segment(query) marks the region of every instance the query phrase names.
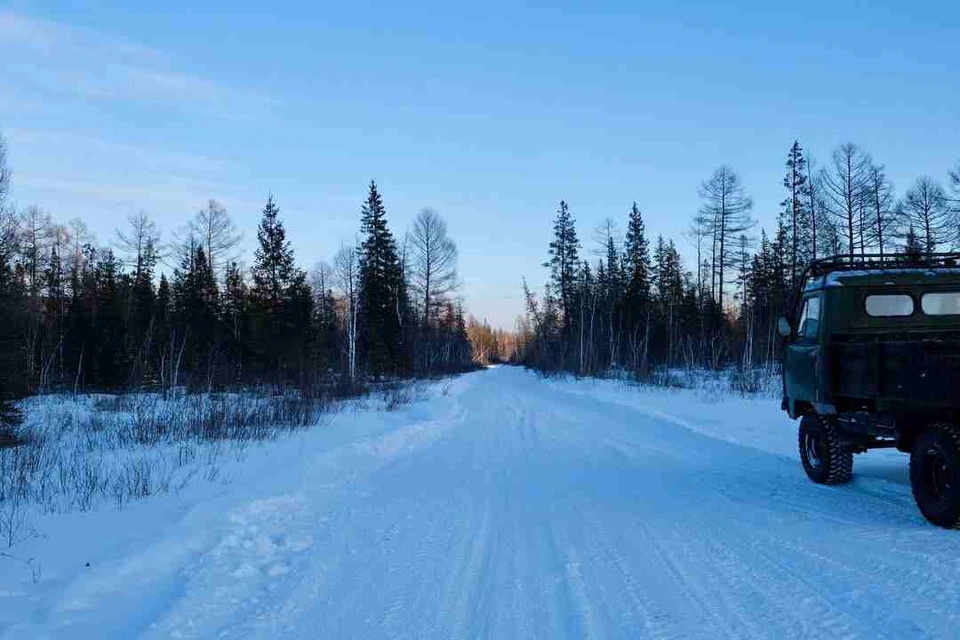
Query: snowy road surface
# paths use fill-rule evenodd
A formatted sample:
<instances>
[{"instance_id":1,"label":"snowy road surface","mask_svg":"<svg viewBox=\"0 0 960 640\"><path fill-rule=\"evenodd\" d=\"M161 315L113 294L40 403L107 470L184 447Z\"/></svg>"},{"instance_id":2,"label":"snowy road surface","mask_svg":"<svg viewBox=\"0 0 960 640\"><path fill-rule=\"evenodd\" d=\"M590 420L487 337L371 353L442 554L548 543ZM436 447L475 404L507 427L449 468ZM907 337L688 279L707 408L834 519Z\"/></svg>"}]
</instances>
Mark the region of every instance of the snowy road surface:
<instances>
[{"instance_id":1,"label":"snowy road surface","mask_svg":"<svg viewBox=\"0 0 960 640\"><path fill-rule=\"evenodd\" d=\"M707 401L693 393L642 390L608 382L545 381L517 368L497 368L436 386L429 400L393 412L354 412L337 416L333 424L249 452L230 483L201 483L178 496L152 497L118 513L106 506L92 513L48 517L29 553L43 560L43 577L37 585L8 562L0 569L0 638L84 637L211 638L665 638L956 637L960 623L960 536L925 525L913 504L906 481L906 457L886 452L857 457L855 482L842 488L815 486L806 480L795 458L794 428L771 399Z\"/></svg>"}]
</instances>

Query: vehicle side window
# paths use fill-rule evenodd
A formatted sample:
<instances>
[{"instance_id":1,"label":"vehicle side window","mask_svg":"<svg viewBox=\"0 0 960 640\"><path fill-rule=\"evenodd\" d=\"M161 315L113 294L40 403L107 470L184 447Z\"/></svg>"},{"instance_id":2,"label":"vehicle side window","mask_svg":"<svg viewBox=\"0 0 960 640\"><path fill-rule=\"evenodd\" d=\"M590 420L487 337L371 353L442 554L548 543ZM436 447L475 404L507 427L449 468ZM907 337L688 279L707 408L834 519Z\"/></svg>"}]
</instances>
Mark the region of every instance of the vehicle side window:
<instances>
[{"instance_id":1,"label":"vehicle side window","mask_svg":"<svg viewBox=\"0 0 960 640\"><path fill-rule=\"evenodd\" d=\"M805 302L798 326L798 337L808 340L816 340L818 336L821 301L819 297L808 298Z\"/></svg>"},{"instance_id":2,"label":"vehicle side window","mask_svg":"<svg viewBox=\"0 0 960 640\"><path fill-rule=\"evenodd\" d=\"M960 292L943 292L941 293L928 293L923 295L921 299L921 307L924 313L928 315L960 315Z\"/></svg>"},{"instance_id":3,"label":"vehicle side window","mask_svg":"<svg viewBox=\"0 0 960 640\"><path fill-rule=\"evenodd\" d=\"M905 294L875 294L866 296L865 305L866 311L869 316L876 317L901 317L913 315L914 310L914 302L912 296Z\"/></svg>"}]
</instances>

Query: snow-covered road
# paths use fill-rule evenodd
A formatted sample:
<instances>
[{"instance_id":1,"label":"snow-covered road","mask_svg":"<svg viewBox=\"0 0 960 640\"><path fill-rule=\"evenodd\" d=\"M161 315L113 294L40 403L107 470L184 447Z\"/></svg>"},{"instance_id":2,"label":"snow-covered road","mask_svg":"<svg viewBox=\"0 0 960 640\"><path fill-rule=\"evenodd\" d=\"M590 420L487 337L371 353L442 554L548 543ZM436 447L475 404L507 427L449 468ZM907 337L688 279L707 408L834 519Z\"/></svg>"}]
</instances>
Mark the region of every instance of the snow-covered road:
<instances>
[{"instance_id":1,"label":"snow-covered road","mask_svg":"<svg viewBox=\"0 0 960 640\"><path fill-rule=\"evenodd\" d=\"M36 586L23 576L0 576L0 637L299 638L483 638L954 637L960 624L960 535L930 528L917 513L906 485L906 457L886 452L857 458L852 485L828 488L808 483L795 458L793 425L779 413L776 399L705 402L690 392L651 392L603 382L546 381L520 369L503 367L461 377L427 401L396 411L338 415L332 425L250 452L229 484L200 486L181 495L151 498L123 511L49 517L46 536L29 551L45 561L43 579Z\"/></svg>"}]
</instances>

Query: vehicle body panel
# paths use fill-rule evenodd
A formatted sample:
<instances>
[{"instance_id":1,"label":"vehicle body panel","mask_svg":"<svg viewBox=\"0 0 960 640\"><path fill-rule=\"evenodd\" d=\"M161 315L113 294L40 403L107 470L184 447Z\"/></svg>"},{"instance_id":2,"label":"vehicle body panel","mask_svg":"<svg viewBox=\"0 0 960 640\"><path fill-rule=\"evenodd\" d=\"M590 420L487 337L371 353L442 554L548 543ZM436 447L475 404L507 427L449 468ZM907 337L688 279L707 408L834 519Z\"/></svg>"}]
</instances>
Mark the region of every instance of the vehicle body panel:
<instances>
[{"instance_id":1,"label":"vehicle body panel","mask_svg":"<svg viewBox=\"0 0 960 640\"><path fill-rule=\"evenodd\" d=\"M812 278L804 288L784 350L784 404L793 418L812 408L819 413L837 413L845 410L890 411L901 414L913 412L960 412L960 314L954 312L954 293L960 298L960 268L904 268L839 271ZM807 301L817 297L821 300L819 325L815 339L800 334L802 315ZM894 309L901 314L906 297L913 303L909 315L880 316L868 314L868 309ZM939 315L924 312L946 308L950 313ZM926 294L948 294L933 298L923 299Z\"/></svg>"}]
</instances>

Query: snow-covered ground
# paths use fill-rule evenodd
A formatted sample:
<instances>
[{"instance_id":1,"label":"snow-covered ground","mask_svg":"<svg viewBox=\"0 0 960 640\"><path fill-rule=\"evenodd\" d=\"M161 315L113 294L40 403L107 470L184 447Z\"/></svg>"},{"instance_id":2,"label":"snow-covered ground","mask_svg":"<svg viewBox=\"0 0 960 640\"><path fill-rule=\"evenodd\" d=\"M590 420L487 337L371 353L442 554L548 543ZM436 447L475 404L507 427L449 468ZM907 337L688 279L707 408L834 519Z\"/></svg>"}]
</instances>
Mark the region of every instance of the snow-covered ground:
<instances>
[{"instance_id":1,"label":"snow-covered ground","mask_svg":"<svg viewBox=\"0 0 960 640\"><path fill-rule=\"evenodd\" d=\"M90 512L40 516L34 524L41 535L22 542L11 551L40 563L39 577L25 565L0 558L0 638L252 638L795 637L953 637L960 626L960 535L928 526L910 497L904 455L884 451L856 457L854 483L828 488L809 483L796 461L795 426L780 412L777 398L709 398L695 392L643 389L607 381L544 380L521 369L503 366L435 385L423 400L395 411L344 411L319 428L296 432L226 460L219 479L129 503L120 511L106 502Z\"/></svg>"}]
</instances>

